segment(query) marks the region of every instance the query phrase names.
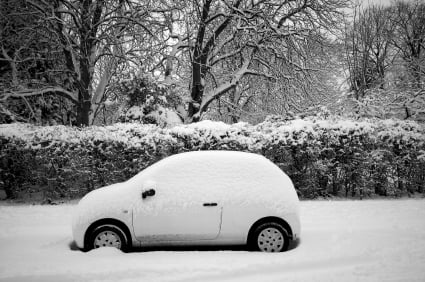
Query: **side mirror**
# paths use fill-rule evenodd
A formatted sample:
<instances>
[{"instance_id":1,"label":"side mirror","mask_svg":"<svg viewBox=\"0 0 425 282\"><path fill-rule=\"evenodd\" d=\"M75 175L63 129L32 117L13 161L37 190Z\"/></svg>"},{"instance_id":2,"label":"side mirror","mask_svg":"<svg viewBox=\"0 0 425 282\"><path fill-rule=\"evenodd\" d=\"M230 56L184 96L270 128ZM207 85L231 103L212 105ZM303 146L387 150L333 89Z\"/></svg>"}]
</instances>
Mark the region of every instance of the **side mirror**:
<instances>
[{"instance_id":1,"label":"side mirror","mask_svg":"<svg viewBox=\"0 0 425 282\"><path fill-rule=\"evenodd\" d=\"M147 197L151 197L155 195L156 191L155 192L156 184L154 181L145 181L147 182L143 183L142 192L141 197L142 195L142 199L146 199Z\"/></svg>"},{"instance_id":2,"label":"side mirror","mask_svg":"<svg viewBox=\"0 0 425 282\"><path fill-rule=\"evenodd\" d=\"M155 191L154 189L148 189L150 190L143 191L142 194L142 198L144 199L148 197L154 196L156 192Z\"/></svg>"}]
</instances>

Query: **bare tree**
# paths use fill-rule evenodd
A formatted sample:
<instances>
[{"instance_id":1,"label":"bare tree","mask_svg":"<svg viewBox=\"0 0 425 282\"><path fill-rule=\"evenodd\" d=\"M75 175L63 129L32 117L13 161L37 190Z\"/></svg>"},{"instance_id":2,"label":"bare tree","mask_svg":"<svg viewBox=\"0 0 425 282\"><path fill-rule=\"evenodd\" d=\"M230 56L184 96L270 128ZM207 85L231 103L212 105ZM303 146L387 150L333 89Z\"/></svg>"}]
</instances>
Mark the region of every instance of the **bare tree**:
<instances>
[{"instance_id":1,"label":"bare tree","mask_svg":"<svg viewBox=\"0 0 425 282\"><path fill-rule=\"evenodd\" d=\"M305 41L303 58L292 57L293 61L308 66L308 70L301 71L277 59L270 71L276 79L270 79L260 76L247 76L241 79L237 86L226 94L219 97L210 107L206 116L232 123L240 121L247 121L251 123L257 123L262 121L269 115L281 115L291 118L315 113L323 106L333 103L340 92L339 87L343 80L341 76L342 65L339 61L340 55L343 51L339 42L325 39L315 40L311 38Z\"/></svg>"},{"instance_id":2,"label":"bare tree","mask_svg":"<svg viewBox=\"0 0 425 282\"><path fill-rule=\"evenodd\" d=\"M392 42L400 52L403 59L407 64L411 76L414 82L413 84L414 88L420 89L424 87L424 83L423 79L425 72L425 3L421 1L416 0L411 2L397 1L393 8L393 18L396 28L396 36Z\"/></svg>"},{"instance_id":3,"label":"bare tree","mask_svg":"<svg viewBox=\"0 0 425 282\"><path fill-rule=\"evenodd\" d=\"M155 15L158 2L129 0L107 1L85 0L81 1L69 0L56 0L52 1L38 0L23 0L21 6L25 8L25 13L19 16L25 20L27 16L35 19L31 22L23 25L18 28L11 26L8 30L15 33L17 37L27 39L16 44L10 44L11 36L1 42L2 60L10 65L11 81L1 94L1 99L5 100L12 97L21 98L45 94L64 96L75 104L77 111L77 125L89 125L105 97L110 80L123 65L136 64L141 60L137 58L145 51L140 49L141 45L133 42L155 42L158 29L163 29ZM50 66L46 71L52 77L61 78L49 80L26 76L24 63L45 56L51 56L53 52L61 62L56 68ZM42 42L46 44L47 49L35 48L31 44L34 36L41 33ZM11 23L17 15L6 11L5 18L5 26ZM9 1L8 6L15 4ZM148 49L150 44L146 43Z\"/></svg>"},{"instance_id":4,"label":"bare tree","mask_svg":"<svg viewBox=\"0 0 425 282\"><path fill-rule=\"evenodd\" d=\"M350 26L346 31L346 62L349 70L350 86L356 100L354 112L363 116L392 117L407 119L424 120L425 93L423 80L425 67L424 45L425 39L425 4L420 1L398 1L387 7L382 7L374 5L364 9L360 6L356 7L353 20Z\"/></svg>"},{"instance_id":5,"label":"bare tree","mask_svg":"<svg viewBox=\"0 0 425 282\"><path fill-rule=\"evenodd\" d=\"M176 31L175 38L179 38L179 50L188 50L185 56L190 62L190 76L189 97L186 118L187 122L198 121L212 102L229 93L237 93L240 89L244 89L243 80L255 76L271 81L279 79L285 80L289 85L296 79L298 74L306 74L311 71L306 54L306 42L311 38L319 39L326 32L333 28L339 20L338 8L343 7L346 1L340 0L295 0L285 1L263 0L259 1L237 0L225 0L221 1L209 0L202 1L191 1L189 6L184 8L185 19L180 18L180 24ZM280 64L286 66L287 72L282 72L274 67Z\"/></svg>"},{"instance_id":6,"label":"bare tree","mask_svg":"<svg viewBox=\"0 0 425 282\"><path fill-rule=\"evenodd\" d=\"M386 71L391 64L395 56L391 52L391 45L394 35L394 26L391 17L391 12L389 8L373 5L366 8L357 5L354 9L354 15L349 27L346 30L346 37L345 41L346 51L346 60L350 76L350 87L354 92L357 100L363 97L367 89L378 87L383 88Z\"/></svg>"},{"instance_id":7,"label":"bare tree","mask_svg":"<svg viewBox=\"0 0 425 282\"><path fill-rule=\"evenodd\" d=\"M309 51L312 43L320 44L340 21L339 9L348 1L344 0L194 0L174 3L170 1L101 0L19 0L25 9L16 8L26 13L18 18L30 17L34 19L18 28L3 29L17 33L17 38L28 39L11 45L13 35L5 34L8 38L1 42L0 62L7 65L6 83L0 99L23 98L46 94L65 97L75 105L78 125L86 125L91 123L111 91L111 81L117 83L122 76L130 70L138 68L155 76L162 70L163 83L187 93L186 107L181 107L187 122L198 121L213 102L228 94L234 95L232 101L246 107L253 96L261 94L251 80L255 76L262 85L274 87L276 82L289 93L299 96L299 91L307 91L306 83L313 84L312 76L317 70ZM46 56L51 64L45 71L48 79L26 75L26 61L36 61ZM4 13L4 27L13 22L14 14L9 12ZM48 48L36 48L31 42L44 42ZM30 36L32 29L37 35L37 40ZM5 1L13 8L14 1Z\"/></svg>"}]
</instances>

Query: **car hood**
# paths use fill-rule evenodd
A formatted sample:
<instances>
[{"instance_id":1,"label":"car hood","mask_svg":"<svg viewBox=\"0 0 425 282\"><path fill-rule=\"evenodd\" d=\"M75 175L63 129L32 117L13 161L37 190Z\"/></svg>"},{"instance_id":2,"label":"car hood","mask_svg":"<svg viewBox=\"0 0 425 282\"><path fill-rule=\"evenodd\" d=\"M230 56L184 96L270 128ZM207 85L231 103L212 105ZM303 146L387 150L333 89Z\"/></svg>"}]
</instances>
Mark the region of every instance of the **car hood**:
<instances>
[{"instance_id":1,"label":"car hood","mask_svg":"<svg viewBox=\"0 0 425 282\"><path fill-rule=\"evenodd\" d=\"M73 225L78 225L95 221L102 218L116 218L122 216L123 211L127 211L126 213L131 210L131 206L133 195L131 195L131 190L127 183L124 182L111 185L94 190L90 192L81 199L76 208L73 218Z\"/></svg>"}]
</instances>

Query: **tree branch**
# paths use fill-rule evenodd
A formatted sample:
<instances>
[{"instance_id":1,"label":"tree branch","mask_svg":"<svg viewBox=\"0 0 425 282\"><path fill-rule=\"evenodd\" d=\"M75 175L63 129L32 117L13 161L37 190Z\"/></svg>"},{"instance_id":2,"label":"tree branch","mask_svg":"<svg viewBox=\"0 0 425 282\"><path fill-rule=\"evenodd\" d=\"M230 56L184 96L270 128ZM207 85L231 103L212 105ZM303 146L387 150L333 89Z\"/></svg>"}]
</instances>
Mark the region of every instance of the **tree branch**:
<instances>
[{"instance_id":1,"label":"tree branch","mask_svg":"<svg viewBox=\"0 0 425 282\"><path fill-rule=\"evenodd\" d=\"M21 98L41 95L45 94L54 93L60 96L70 99L74 104L78 104L78 95L75 93L67 90L61 87L57 86L53 87L54 86L50 87L46 87L41 89L27 89L11 90L7 90L0 96L0 100L4 101L10 97L11 98Z\"/></svg>"}]
</instances>

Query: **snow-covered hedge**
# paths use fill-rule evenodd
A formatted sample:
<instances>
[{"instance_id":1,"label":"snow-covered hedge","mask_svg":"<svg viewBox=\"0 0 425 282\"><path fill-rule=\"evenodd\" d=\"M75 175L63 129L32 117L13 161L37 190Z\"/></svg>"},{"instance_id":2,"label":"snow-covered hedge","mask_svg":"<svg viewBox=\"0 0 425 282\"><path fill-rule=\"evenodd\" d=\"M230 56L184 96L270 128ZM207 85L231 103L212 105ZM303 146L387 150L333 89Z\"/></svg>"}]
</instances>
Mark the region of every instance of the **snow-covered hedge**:
<instances>
[{"instance_id":1,"label":"snow-covered hedge","mask_svg":"<svg viewBox=\"0 0 425 282\"><path fill-rule=\"evenodd\" d=\"M79 197L91 190L108 184L124 181L149 165L167 156L180 152L198 150L234 150L255 152L264 155L288 173L302 198L334 195L338 196L365 197L373 195L395 196L424 192L425 172L425 126L409 121L383 120L367 120L363 121L341 120L335 117L326 119L300 119L287 121L274 117L254 126L244 123L229 125L219 122L206 121L188 125L182 125L167 129L152 125L130 124L116 124L112 126L79 128L60 126L43 127L26 124L0 124L0 188L4 189L9 197L28 197L44 198Z\"/></svg>"}]
</instances>

